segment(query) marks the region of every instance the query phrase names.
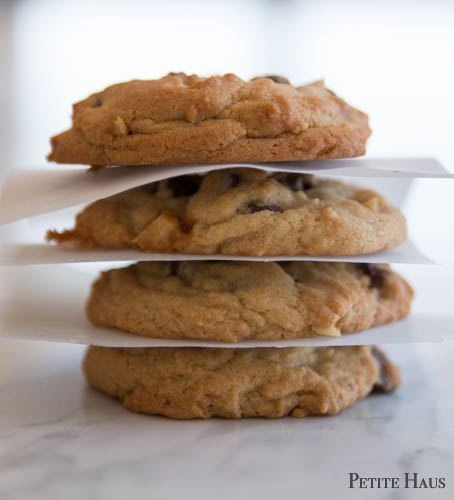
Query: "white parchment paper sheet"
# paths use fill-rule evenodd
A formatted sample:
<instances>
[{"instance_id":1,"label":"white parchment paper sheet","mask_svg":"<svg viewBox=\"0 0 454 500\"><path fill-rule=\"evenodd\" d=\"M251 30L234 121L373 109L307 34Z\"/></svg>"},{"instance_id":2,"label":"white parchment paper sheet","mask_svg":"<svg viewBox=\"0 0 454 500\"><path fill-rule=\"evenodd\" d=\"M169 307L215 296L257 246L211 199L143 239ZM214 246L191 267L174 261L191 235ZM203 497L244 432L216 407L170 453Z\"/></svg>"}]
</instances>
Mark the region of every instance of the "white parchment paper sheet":
<instances>
[{"instance_id":1,"label":"white parchment paper sheet","mask_svg":"<svg viewBox=\"0 0 454 500\"><path fill-rule=\"evenodd\" d=\"M148 253L133 249L70 249L48 244L8 244L0 246L0 265L21 265L54 264L84 262L150 261L213 260L252 261L317 261L340 262L407 264L433 264L434 262L422 253L411 241L407 240L399 246L391 250L358 256L323 257L303 256L291 256L255 257L242 256L187 254L174 253L170 254Z\"/></svg>"},{"instance_id":2,"label":"white parchment paper sheet","mask_svg":"<svg viewBox=\"0 0 454 500\"><path fill-rule=\"evenodd\" d=\"M415 313L405 320L359 333L347 335L338 338L323 336L310 339L302 339L287 341L247 341L235 344L215 342L180 340L159 340L126 333L113 329L92 326L85 317L84 306L94 276L90 273L83 273L68 266L61 266L56 273L55 266L38 266L40 267L0 268L0 277L4 286L0 292L0 338L6 338L129 347L202 346L211 347L250 347L327 346L422 342L439 342L447 340L454 340L454 315ZM437 293L443 293L435 286L429 292L435 304L444 302L443 298L437 299Z\"/></svg>"},{"instance_id":3,"label":"white parchment paper sheet","mask_svg":"<svg viewBox=\"0 0 454 500\"><path fill-rule=\"evenodd\" d=\"M98 171L88 171L87 169L62 167L57 165L46 169L23 169L11 170L4 184L0 199L0 224L4 224L25 218L59 210L69 207L86 203L144 184L168 178L191 173L202 173L214 170L237 167L258 168L268 171L277 171L313 173L320 175L342 177L387 178L453 177L435 159L425 158L413 159L360 159L328 160L282 163L250 164L195 165L166 167L152 167L146 166L105 168Z\"/></svg>"}]
</instances>

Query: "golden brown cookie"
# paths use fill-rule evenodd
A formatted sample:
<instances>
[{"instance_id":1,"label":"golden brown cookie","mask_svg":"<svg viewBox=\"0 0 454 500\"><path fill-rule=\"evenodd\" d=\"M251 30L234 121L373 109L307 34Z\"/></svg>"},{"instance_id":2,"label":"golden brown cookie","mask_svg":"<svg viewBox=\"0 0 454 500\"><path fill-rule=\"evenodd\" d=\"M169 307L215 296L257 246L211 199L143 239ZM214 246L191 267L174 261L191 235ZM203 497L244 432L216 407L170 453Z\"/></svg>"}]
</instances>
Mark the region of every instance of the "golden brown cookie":
<instances>
[{"instance_id":1,"label":"golden brown cookie","mask_svg":"<svg viewBox=\"0 0 454 500\"><path fill-rule=\"evenodd\" d=\"M212 171L203 176L196 175L182 176L139 187L93 203L77 216L75 229L60 233L50 230L47 236L48 240L84 247L122 248L135 247L150 252L167 253L175 251L196 254L215 254L262 256L285 255L350 255L370 253L395 247L406 238L406 222L400 211L388 203L384 197L373 191L330 179L303 174L278 173L268 174L262 170L245 168Z\"/></svg>"},{"instance_id":2,"label":"golden brown cookie","mask_svg":"<svg viewBox=\"0 0 454 500\"><path fill-rule=\"evenodd\" d=\"M274 77L258 77L246 82L232 74L207 78L181 73L171 74L156 80L135 80L110 86L73 106L72 128L50 139L52 150L47 159L60 163L72 163L94 165L148 165L287 161L323 158L341 158L365 154L365 145L370 133L367 115L349 105L318 82L298 87L291 86L287 80Z\"/></svg>"},{"instance_id":3,"label":"golden brown cookie","mask_svg":"<svg viewBox=\"0 0 454 500\"><path fill-rule=\"evenodd\" d=\"M267 263L247 262L186 261L182 262L142 262L127 267L104 272L94 284L87 306L87 317L94 325L115 327L132 333L159 338L183 338L236 342L247 339L273 340L312 337L319 335L339 336L398 320L408 315L413 294L412 288L386 265L314 262Z\"/></svg>"},{"instance_id":4,"label":"golden brown cookie","mask_svg":"<svg viewBox=\"0 0 454 500\"><path fill-rule=\"evenodd\" d=\"M381 350L375 346L227 349L205 348L115 348L90 346L85 357L84 370L87 380L91 386L111 396L119 398L125 407L133 411L179 419L222 417L227 418L257 417L276 418L285 416L302 417L309 415L332 415L350 406L374 390L389 392L401 385L398 368L389 362Z\"/></svg>"}]
</instances>

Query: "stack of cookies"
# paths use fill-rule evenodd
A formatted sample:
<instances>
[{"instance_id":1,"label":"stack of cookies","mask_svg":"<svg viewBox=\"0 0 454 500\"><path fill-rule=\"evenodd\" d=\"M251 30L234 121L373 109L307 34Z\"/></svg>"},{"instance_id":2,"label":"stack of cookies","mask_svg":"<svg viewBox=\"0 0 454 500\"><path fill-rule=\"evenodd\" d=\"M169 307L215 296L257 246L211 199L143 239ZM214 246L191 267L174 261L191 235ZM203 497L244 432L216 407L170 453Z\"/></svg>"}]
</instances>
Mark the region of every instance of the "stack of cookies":
<instances>
[{"instance_id":1,"label":"stack of cookies","mask_svg":"<svg viewBox=\"0 0 454 500\"><path fill-rule=\"evenodd\" d=\"M134 248L149 252L175 255L177 260L139 262L128 267L104 272L93 286L87 305L87 316L93 324L160 339L180 339L183 347L115 348L89 346L84 363L85 376L92 386L121 400L130 410L179 418L330 415L338 412L375 390L390 392L400 384L398 370L377 346L330 347L240 348L234 344L246 340L275 341L350 334L407 317L413 294L411 287L387 265L295 260L295 256L325 257L367 254L393 248L406 239L405 217L379 193L335 180L299 173L270 173L258 168L230 168L232 163L258 163L351 157L363 154L370 131L367 116L346 103L318 82L295 88L283 77L258 77L246 82L231 74L208 78L174 72L158 80L134 81L114 85L74 105L73 128L53 138L49 159L61 163L80 163L98 167L124 165L225 164L225 168L208 170L204 175L188 175L168 178L97 201L78 214L74 229L48 232L48 240L73 247ZM232 347L186 347L187 339L231 343ZM190 260L193 254L206 255L207 260Z\"/></svg>"}]
</instances>

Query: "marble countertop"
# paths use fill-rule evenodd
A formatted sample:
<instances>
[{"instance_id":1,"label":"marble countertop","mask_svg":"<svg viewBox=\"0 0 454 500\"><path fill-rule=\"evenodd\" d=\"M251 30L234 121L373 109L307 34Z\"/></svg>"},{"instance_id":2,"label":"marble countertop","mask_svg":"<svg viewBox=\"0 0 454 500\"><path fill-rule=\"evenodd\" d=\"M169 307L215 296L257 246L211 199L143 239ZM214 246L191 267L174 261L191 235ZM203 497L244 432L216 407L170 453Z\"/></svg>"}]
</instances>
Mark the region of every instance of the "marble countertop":
<instances>
[{"instance_id":1,"label":"marble countertop","mask_svg":"<svg viewBox=\"0 0 454 500\"><path fill-rule=\"evenodd\" d=\"M454 497L454 375L451 367L454 356L454 343L387 346L386 350L402 370L404 384L394 395L373 395L337 416L322 418L228 421L175 421L129 413L118 402L87 388L80 372L80 363L84 348L76 345L4 340L0 342L0 494L1 500L20 499L125 499L137 498L236 499L317 498L405 499L424 498L445 499ZM389 476L402 478L404 472L418 472L421 477L445 477L446 489L415 489L348 489L350 471L369 477Z\"/></svg>"}]
</instances>

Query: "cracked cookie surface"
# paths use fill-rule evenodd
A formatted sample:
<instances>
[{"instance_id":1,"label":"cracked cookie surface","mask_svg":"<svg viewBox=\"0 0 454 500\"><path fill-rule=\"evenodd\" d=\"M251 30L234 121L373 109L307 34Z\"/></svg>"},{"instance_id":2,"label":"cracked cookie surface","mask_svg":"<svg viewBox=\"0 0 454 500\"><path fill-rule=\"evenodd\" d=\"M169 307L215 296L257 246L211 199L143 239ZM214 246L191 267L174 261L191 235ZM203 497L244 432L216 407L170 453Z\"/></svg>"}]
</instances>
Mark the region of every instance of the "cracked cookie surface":
<instances>
[{"instance_id":1,"label":"cracked cookie surface","mask_svg":"<svg viewBox=\"0 0 454 500\"><path fill-rule=\"evenodd\" d=\"M181 262L141 262L127 267L103 272L93 286L86 310L88 319L95 325L113 327L129 332L151 337L161 338L214 340L234 343L246 339L276 340L309 337L320 335L338 336L342 334L356 332L404 318L409 313L413 292L409 284L386 265L315 262L290 262L286 263L185 261Z\"/></svg>"},{"instance_id":2,"label":"cracked cookie surface","mask_svg":"<svg viewBox=\"0 0 454 500\"><path fill-rule=\"evenodd\" d=\"M75 228L64 232L48 231L48 240L81 247L124 248L139 248L145 251L159 253L181 252L196 254L216 254L260 256L287 255L354 255L370 253L395 247L406 239L406 221L400 211L388 203L384 197L373 191L331 179L304 174L280 173L268 174L262 170L245 168L212 171L202 176L196 175L181 176L136 188L98 201L88 206L77 216Z\"/></svg>"},{"instance_id":3,"label":"cracked cookie surface","mask_svg":"<svg viewBox=\"0 0 454 500\"><path fill-rule=\"evenodd\" d=\"M73 105L72 128L50 139L52 150L48 157L50 161L101 166L106 165L144 165L260 162L354 157L364 154L366 141L370 134L367 115L354 108L325 88L321 81L296 88L283 78L271 77L258 77L246 82L232 74L204 78L177 72L156 80L135 80L114 85Z\"/></svg>"},{"instance_id":4,"label":"cracked cookie surface","mask_svg":"<svg viewBox=\"0 0 454 500\"><path fill-rule=\"evenodd\" d=\"M114 348L89 346L84 362L85 377L91 386L111 396L118 398L129 410L154 415L162 415L176 419L208 418L215 417L231 418L254 417L276 418L285 416L302 417L309 415L332 415L350 406L373 391L391 392L400 385L399 369L388 361L384 353L376 346L227 349L205 348Z\"/></svg>"}]
</instances>

